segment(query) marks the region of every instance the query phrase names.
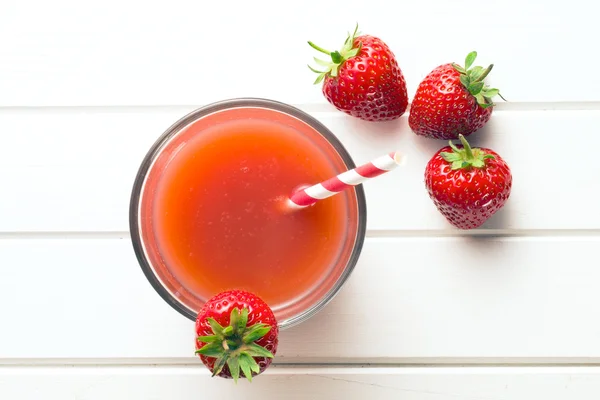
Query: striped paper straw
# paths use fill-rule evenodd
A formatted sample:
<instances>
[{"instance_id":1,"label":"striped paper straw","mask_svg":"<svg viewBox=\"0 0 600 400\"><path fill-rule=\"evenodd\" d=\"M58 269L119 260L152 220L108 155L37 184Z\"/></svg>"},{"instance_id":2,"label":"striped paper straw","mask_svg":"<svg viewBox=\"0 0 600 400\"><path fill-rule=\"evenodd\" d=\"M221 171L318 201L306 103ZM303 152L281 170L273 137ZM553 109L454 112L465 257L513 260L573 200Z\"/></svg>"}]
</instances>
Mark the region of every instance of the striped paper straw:
<instances>
[{"instance_id":1,"label":"striped paper straw","mask_svg":"<svg viewBox=\"0 0 600 400\"><path fill-rule=\"evenodd\" d=\"M306 207L315 203L319 200L327 198L336 194L351 186L357 185L394 169L400 164L401 158L399 152L392 152L353 169L349 170L318 184L296 191L290 196L289 201L293 207Z\"/></svg>"}]
</instances>

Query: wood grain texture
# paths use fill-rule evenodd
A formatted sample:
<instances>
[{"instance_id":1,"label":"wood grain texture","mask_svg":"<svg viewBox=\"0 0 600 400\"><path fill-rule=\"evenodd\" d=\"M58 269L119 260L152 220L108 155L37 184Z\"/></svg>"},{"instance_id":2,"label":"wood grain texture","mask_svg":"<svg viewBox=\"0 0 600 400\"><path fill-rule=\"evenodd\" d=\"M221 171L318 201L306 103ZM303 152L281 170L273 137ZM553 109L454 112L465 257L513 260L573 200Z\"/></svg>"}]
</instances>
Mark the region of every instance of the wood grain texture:
<instances>
[{"instance_id":1,"label":"wood grain texture","mask_svg":"<svg viewBox=\"0 0 600 400\"><path fill-rule=\"evenodd\" d=\"M173 108L78 111L74 110L0 111L0 138L6 151L0 161L0 177L5 195L0 200L0 232L72 232L127 231L130 191L141 160L151 145L165 129L193 108ZM590 211L596 208L598 192L597 178L600 174L600 165L595 159L600 137L591 127L600 125L600 110L572 111L501 111L494 114L488 126L471 137L472 145L491 147L506 159L513 171L514 181L511 197L504 208L480 229L466 234L497 230L516 233L526 230L592 230L600 228L600 213ZM313 112L312 114L332 130L344 144L358 165L395 149L405 153L406 164L394 171L364 184L368 207L368 228L370 233L398 231L434 234L457 233L437 211L427 195L423 181L424 166L436 150L446 145L445 141L420 138L411 132L405 118L395 122L376 124L360 121L337 112Z\"/></svg>"},{"instance_id":2,"label":"wood grain texture","mask_svg":"<svg viewBox=\"0 0 600 400\"><path fill-rule=\"evenodd\" d=\"M110 367L106 368L38 367L34 368L0 368L0 396L7 399L36 400L43 398L49 400L103 400L109 398L122 398L130 400L172 400L215 397L225 398L242 397L249 400L309 399L314 400L342 400L362 399L375 396L380 399L423 400L596 400L600 394L600 369L596 367L574 368L430 368L271 368L251 383L242 381L235 385L230 381L210 378L206 370L195 367Z\"/></svg>"},{"instance_id":3,"label":"wood grain texture","mask_svg":"<svg viewBox=\"0 0 600 400\"><path fill-rule=\"evenodd\" d=\"M331 49L339 48L357 21L363 31L383 38L395 53L406 77L411 99L420 80L437 65L453 61L462 62L469 51L478 49L480 65L496 64L489 82L501 88L506 98L513 102L566 101L600 101L600 81L592 78L579 85L564 76L565 71L597 65L600 60L597 52L590 50L588 39L598 37L600 32L593 3L587 0L545 1L543 7L536 1L511 0L486 2L476 7L468 0L451 1L437 0L403 2L398 10L386 0L303 1L285 4L275 0L212 2L178 0L167 3L145 4L142 10L135 0L110 0L81 3L75 0L41 1L40 0L4 1L0 7L0 36L7 39L0 42L0 106L62 105L144 105L200 104L228 97L257 96L304 104L324 101L318 87L312 85L315 75L306 66L316 54L306 43L311 40Z\"/></svg>"},{"instance_id":4,"label":"wood grain texture","mask_svg":"<svg viewBox=\"0 0 600 400\"><path fill-rule=\"evenodd\" d=\"M576 360L600 360L600 323L595 313L600 297L597 287L600 271L595 261L600 237L497 238L489 237L456 237L452 238L368 238L356 269L344 289L325 309L305 323L283 332L276 362L282 363L317 362L340 363L349 362L416 363L441 362L464 359L481 363L500 360L535 362L551 359L558 363ZM0 296L4 328L0 342L0 359L26 360L55 359L157 359L193 359L193 324L166 305L146 281L136 261L127 238L120 239L54 239L0 240Z\"/></svg>"}]
</instances>

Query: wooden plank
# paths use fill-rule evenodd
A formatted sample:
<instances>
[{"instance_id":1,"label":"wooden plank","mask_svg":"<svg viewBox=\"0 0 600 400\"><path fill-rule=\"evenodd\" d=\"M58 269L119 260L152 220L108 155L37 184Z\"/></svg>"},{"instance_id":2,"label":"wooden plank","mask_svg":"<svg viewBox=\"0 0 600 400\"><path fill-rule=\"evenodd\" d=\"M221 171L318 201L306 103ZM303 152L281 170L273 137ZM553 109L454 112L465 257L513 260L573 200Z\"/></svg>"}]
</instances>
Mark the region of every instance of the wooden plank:
<instances>
[{"instance_id":1,"label":"wooden plank","mask_svg":"<svg viewBox=\"0 0 600 400\"><path fill-rule=\"evenodd\" d=\"M80 111L76 110L0 111L0 138L6 150L0 160L0 177L5 195L0 200L0 232L76 231L127 231L129 195L138 167L148 148L167 127L192 109L184 107L171 108ZM565 229L576 230L600 228L600 213L593 213L598 195L597 178L600 174L600 164L596 162L596 149L600 147L600 136L588 127L600 125L600 111L503 111L495 113L487 128L471 137L473 145L492 147L505 158L513 170L514 185L511 197L504 209L478 231L487 230L507 231ZM336 112L311 112L340 138L358 165L393 149L406 153L406 166L364 184L368 203L368 227L370 231L388 231L423 232L441 234L456 232L437 211L428 197L423 182L423 172L428 159L447 142L420 138L410 131L404 118L397 122L380 124L362 123ZM568 142L561 138L577 136L577 142ZM567 206L570 211L562 213L556 212Z\"/></svg>"},{"instance_id":2,"label":"wooden plank","mask_svg":"<svg viewBox=\"0 0 600 400\"><path fill-rule=\"evenodd\" d=\"M280 363L315 362L455 362L463 360L475 362L521 361L536 362L600 361L600 321L595 316L595 306L600 300L597 283L600 278L597 259L600 237L501 238L485 237L455 237L451 238L369 238L356 268L346 286L328 306L307 322L283 332L277 358ZM0 358L7 360L72 359L164 359L193 362L193 324L164 303L147 282L136 262L129 241L125 239L28 239L16 240L0 239L0 300L3 322Z\"/></svg>"},{"instance_id":3,"label":"wooden plank","mask_svg":"<svg viewBox=\"0 0 600 400\"><path fill-rule=\"evenodd\" d=\"M168 400L201 397L233 397L241 395L247 400L290 399L312 399L316 400L349 399L362 399L369 397L409 400L529 400L533 399L556 400L596 400L600 395L600 369L596 367L561 367L417 368L271 368L251 382L241 381L235 386L232 381L210 377L204 367L117 367L101 368L37 367L33 368L0 368L0 396L7 399L34 400L41 398L49 400L91 400L112 398L133 400L140 399Z\"/></svg>"},{"instance_id":4,"label":"wooden plank","mask_svg":"<svg viewBox=\"0 0 600 400\"><path fill-rule=\"evenodd\" d=\"M536 2L516 0L485 2L476 8L467 0L454 1L436 0L404 3L400 15L386 0L371 0L367 8L359 1L345 1L342 8L338 2L311 0L285 5L275 0L215 2L180 0L169 3L146 4L142 13L137 2L117 0L88 3L83 8L77 0L38 1L3 2L0 11L0 36L6 38L0 44L0 106L63 105L201 104L219 99L244 95L261 96L302 104L317 102L326 105L318 87L313 86L314 75L306 66L317 53L308 46L307 39L336 50L341 46L347 32L358 22L362 31L382 37L394 51L405 74L411 99L420 80L435 66L450 61L461 62L470 50L479 50L481 65L496 64L489 82L500 87L510 102L600 101L600 80L589 79L583 84L573 84L573 80L560 78L575 65L594 66L600 61L598 53L590 50L590 41L600 33L592 3L585 0L571 0L567 7L563 1L547 1L542 8ZM469 21L453 25L449 32L449 21ZM549 53L560 55L548 61Z\"/></svg>"}]
</instances>

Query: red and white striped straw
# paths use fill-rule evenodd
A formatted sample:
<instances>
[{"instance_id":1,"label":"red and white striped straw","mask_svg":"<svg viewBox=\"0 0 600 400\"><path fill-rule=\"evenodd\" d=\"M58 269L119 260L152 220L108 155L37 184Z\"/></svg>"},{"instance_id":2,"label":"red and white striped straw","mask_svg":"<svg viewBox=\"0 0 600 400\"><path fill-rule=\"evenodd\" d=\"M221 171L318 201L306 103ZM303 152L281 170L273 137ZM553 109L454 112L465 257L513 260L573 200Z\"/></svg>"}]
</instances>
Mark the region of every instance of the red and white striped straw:
<instances>
[{"instance_id":1,"label":"red and white striped straw","mask_svg":"<svg viewBox=\"0 0 600 400\"><path fill-rule=\"evenodd\" d=\"M289 199L292 206L299 207L306 207L315 203L319 200L327 198L336 194L351 186L354 186L362 183L369 179L379 176L394 169L400 164L401 158L399 152L393 152L377 158L365 164L342 173L325 181L297 191L292 194Z\"/></svg>"}]
</instances>

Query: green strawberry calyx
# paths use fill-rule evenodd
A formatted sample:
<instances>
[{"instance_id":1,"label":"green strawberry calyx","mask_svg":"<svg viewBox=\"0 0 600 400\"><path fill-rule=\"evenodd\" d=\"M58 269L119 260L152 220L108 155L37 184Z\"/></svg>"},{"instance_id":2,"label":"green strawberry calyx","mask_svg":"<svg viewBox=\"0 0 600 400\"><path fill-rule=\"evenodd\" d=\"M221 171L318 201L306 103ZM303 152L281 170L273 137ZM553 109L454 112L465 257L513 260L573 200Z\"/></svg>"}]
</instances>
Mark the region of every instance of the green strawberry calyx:
<instances>
[{"instance_id":1,"label":"green strawberry calyx","mask_svg":"<svg viewBox=\"0 0 600 400\"><path fill-rule=\"evenodd\" d=\"M196 337L197 342L207 343L195 352L208 357L216 358L212 372L213 377L220 373L227 364L232 377L236 383L240 376L240 371L248 380L252 382L252 372L259 374L260 368L254 357L274 358L273 354L268 350L255 342L266 335L272 327L261 322L247 327L249 309L244 308L240 311L236 306L231 312L229 325L225 327L221 326L212 316L207 318L213 332L212 335Z\"/></svg>"},{"instance_id":2,"label":"green strawberry calyx","mask_svg":"<svg viewBox=\"0 0 600 400\"><path fill-rule=\"evenodd\" d=\"M486 160L496 158L492 155L487 153L483 150L478 148L472 148L462 134L459 134L459 138L463 146L460 150L456 145L449 141L449 145L453 152L441 152L440 155L443 159L451 164L451 169L453 170L473 168L484 168L486 165Z\"/></svg>"},{"instance_id":3,"label":"green strawberry calyx","mask_svg":"<svg viewBox=\"0 0 600 400\"><path fill-rule=\"evenodd\" d=\"M329 51L317 45L310 41L307 42L311 47L320 52L328 55L332 59L329 61L324 60L314 57L314 61L320 66L322 70L315 69L309 65L308 66L310 70L318 74L314 84L320 83L326 76L337 77L341 66L346 60L355 56L359 53L362 47L362 43L358 43L358 47L354 47L354 41L358 33L358 24L357 24L353 33L349 33L342 47L339 51Z\"/></svg>"},{"instance_id":4,"label":"green strawberry calyx","mask_svg":"<svg viewBox=\"0 0 600 400\"><path fill-rule=\"evenodd\" d=\"M484 83L484 79L489 75L493 67L492 63L486 68L479 66L472 66L477 56L477 51L472 51L466 56L464 67L452 62L452 66L460 73L460 80L464 87L476 98L479 105L484 108L487 108L494 105L492 98L497 95L501 97L505 101L506 101L497 88L490 88Z\"/></svg>"}]
</instances>

